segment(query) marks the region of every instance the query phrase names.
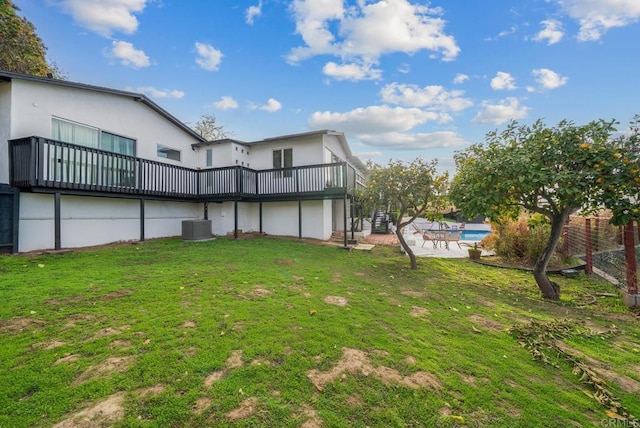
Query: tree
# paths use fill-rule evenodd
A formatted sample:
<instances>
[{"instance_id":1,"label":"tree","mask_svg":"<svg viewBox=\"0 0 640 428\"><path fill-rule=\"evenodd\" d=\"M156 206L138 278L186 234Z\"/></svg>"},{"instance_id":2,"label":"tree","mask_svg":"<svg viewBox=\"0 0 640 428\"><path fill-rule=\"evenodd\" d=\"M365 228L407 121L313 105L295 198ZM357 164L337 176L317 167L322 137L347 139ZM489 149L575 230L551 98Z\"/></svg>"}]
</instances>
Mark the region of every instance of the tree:
<instances>
[{"instance_id":1,"label":"tree","mask_svg":"<svg viewBox=\"0 0 640 428\"><path fill-rule=\"evenodd\" d=\"M436 175L435 168L436 162L428 163L419 158L406 165L401 161L389 161L386 166L368 164L368 185L366 189L366 194L372 206L388 208L393 211L395 216L394 220L395 232L403 249L409 256L412 269L417 269L416 257L404 238L402 230L409 225L417 218L423 216L431 210L435 210L442 205L448 181L448 174Z\"/></svg>"},{"instance_id":2,"label":"tree","mask_svg":"<svg viewBox=\"0 0 640 428\"><path fill-rule=\"evenodd\" d=\"M209 141L217 140L227 138L233 135L233 133L225 131L223 125L217 125L215 116L211 115L202 115L201 119L196 123L193 129L204 138Z\"/></svg>"},{"instance_id":3,"label":"tree","mask_svg":"<svg viewBox=\"0 0 640 428\"><path fill-rule=\"evenodd\" d=\"M63 78L62 73L55 64L49 64L46 59L46 53L47 49L43 42L36 33L34 25L25 18L17 16L18 7L13 4L11 0L0 0L0 69L13 72L45 77L50 74L58 78Z\"/></svg>"},{"instance_id":4,"label":"tree","mask_svg":"<svg viewBox=\"0 0 640 428\"><path fill-rule=\"evenodd\" d=\"M545 248L535 262L533 274L544 298L555 300L560 298L560 287L548 278L546 271L552 255L559 241L565 223L570 215L581 209L595 209L602 206L603 187L614 162L619 165L617 144L611 137L615 130L613 121L598 120L583 126L577 126L568 121L563 121L554 127L548 127L539 119L530 127L513 122L502 132L495 131L487 134L487 146L477 144L455 155L457 171L452 183L450 197L452 201L466 216L485 215L494 219L507 215L514 217L523 209L544 215L551 222L551 232Z\"/></svg>"}]
</instances>

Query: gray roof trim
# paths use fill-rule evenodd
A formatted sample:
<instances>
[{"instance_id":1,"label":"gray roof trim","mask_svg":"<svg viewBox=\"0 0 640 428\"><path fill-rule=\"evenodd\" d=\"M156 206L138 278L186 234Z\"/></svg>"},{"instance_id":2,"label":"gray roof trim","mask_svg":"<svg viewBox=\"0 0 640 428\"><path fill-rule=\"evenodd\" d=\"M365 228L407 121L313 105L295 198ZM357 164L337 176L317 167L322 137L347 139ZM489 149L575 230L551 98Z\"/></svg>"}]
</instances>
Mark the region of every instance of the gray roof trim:
<instances>
[{"instance_id":1,"label":"gray roof trim","mask_svg":"<svg viewBox=\"0 0 640 428\"><path fill-rule=\"evenodd\" d=\"M195 143L191 145L194 148L215 145L228 143L232 143L245 146L249 146L249 143L243 141L227 138L222 138L224 139L215 140L211 140L198 143Z\"/></svg>"},{"instance_id":2,"label":"gray roof trim","mask_svg":"<svg viewBox=\"0 0 640 428\"><path fill-rule=\"evenodd\" d=\"M5 81L10 81L14 79L29 81L53 85L104 93L130 98L134 101L139 102L150 108L194 138L203 142L207 141L197 133L143 94L103 87L50 78L46 78L16 73L0 70L0 80Z\"/></svg>"}]
</instances>

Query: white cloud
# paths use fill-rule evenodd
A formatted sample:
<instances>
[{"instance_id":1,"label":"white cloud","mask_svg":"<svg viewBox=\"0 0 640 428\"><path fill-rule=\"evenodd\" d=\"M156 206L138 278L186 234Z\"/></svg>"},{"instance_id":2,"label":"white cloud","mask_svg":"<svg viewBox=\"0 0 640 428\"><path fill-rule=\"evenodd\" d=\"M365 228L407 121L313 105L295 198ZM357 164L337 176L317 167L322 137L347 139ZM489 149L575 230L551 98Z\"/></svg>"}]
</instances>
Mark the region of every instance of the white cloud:
<instances>
[{"instance_id":1,"label":"white cloud","mask_svg":"<svg viewBox=\"0 0 640 428\"><path fill-rule=\"evenodd\" d=\"M273 98L269 98L266 104L262 106L258 107L261 111L262 110L269 112L274 112L278 111L282 108L282 104L280 102Z\"/></svg>"},{"instance_id":2,"label":"white cloud","mask_svg":"<svg viewBox=\"0 0 640 428\"><path fill-rule=\"evenodd\" d=\"M499 125L513 119L522 119L526 117L529 110L529 108L525 106L521 106L517 98L509 97L495 104L485 101L482 104L483 109L476 115L472 121L472 123L488 123L496 125Z\"/></svg>"},{"instance_id":3,"label":"white cloud","mask_svg":"<svg viewBox=\"0 0 640 428\"><path fill-rule=\"evenodd\" d=\"M149 96L153 98L169 98L180 99L184 97L185 93L179 90L169 90L165 89L161 90L148 86L143 87L137 87L132 91L142 93Z\"/></svg>"},{"instance_id":4,"label":"white cloud","mask_svg":"<svg viewBox=\"0 0 640 428\"><path fill-rule=\"evenodd\" d=\"M553 89L557 88L566 84L568 80L568 77L564 77L553 71L549 69L543 68L538 69L534 69L531 74L536 78L536 82L544 89Z\"/></svg>"},{"instance_id":5,"label":"white cloud","mask_svg":"<svg viewBox=\"0 0 640 428\"><path fill-rule=\"evenodd\" d=\"M246 11L246 23L250 25L253 25L255 18L261 16L262 12L262 0L260 0L258 4L254 6L250 6Z\"/></svg>"},{"instance_id":6,"label":"white cloud","mask_svg":"<svg viewBox=\"0 0 640 428\"><path fill-rule=\"evenodd\" d=\"M580 25L580 29L577 38L581 41L592 41L599 40L605 32L612 28L619 27L623 27L634 23L640 21L640 1L636 0L556 0L564 11L572 18L577 20Z\"/></svg>"},{"instance_id":7,"label":"white cloud","mask_svg":"<svg viewBox=\"0 0 640 428\"><path fill-rule=\"evenodd\" d=\"M546 41L548 45L552 45L560 42L564 35L563 27L561 22L556 20L551 19L540 21L543 28L533 39L536 41L542 42Z\"/></svg>"},{"instance_id":8,"label":"white cloud","mask_svg":"<svg viewBox=\"0 0 640 428\"><path fill-rule=\"evenodd\" d=\"M208 44L197 42L196 41L195 45L198 56L196 59L196 63L205 70L210 71L216 71L218 70L223 57L224 56L221 51Z\"/></svg>"},{"instance_id":9,"label":"white cloud","mask_svg":"<svg viewBox=\"0 0 640 428\"><path fill-rule=\"evenodd\" d=\"M326 111L313 113L308 121L310 127L318 129L339 129L347 134L362 135L406 131L429 121L436 121L442 119L442 115L435 112L430 112L417 108L393 107L382 105L356 109L343 113L339 113Z\"/></svg>"},{"instance_id":10,"label":"white cloud","mask_svg":"<svg viewBox=\"0 0 640 428\"><path fill-rule=\"evenodd\" d=\"M455 84L461 84L470 79L471 78L467 75L462 73L457 73L453 80L454 85Z\"/></svg>"},{"instance_id":11,"label":"white cloud","mask_svg":"<svg viewBox=\"0 0 640 428\"><path fill-rule=\"evenodd\" d=\"M403 74L407 74L411 71L411 67L409 64L405 63L404 63L400 65L397 70L398 72Z\"/></svg>"},{"instance_id":12,"label":"white cloud","mask_svg":"<svg viewBox=\"0 0 640 428\"><path fill-rule=\"evenodd\" d=\"M495 77L491 81L491 88L495 90L513 90L517 88L515 84L515 79L509 73L505 72L499 71Z\"/></svg>"},{"instance_id":13,"label":"white cloud","mask_svg":"<svg viewBox=\"0 0 640 428\"><path fill-rule=\"evenodd\" d=\"M517 32L519 28L517 25L512 25L508 30L504 30L500 32L497 36L484 38L487 41L495 41L499 39L513 34Z\"/></svg>"},{"instance_id":14,"label":"white cloud","mask_svg":"<svg viewBox=\"0 0 640 428\"><path fill-rule=\"evenodd\" d=\"M150 66L150 58L141 50L136 49L131 43L122 41L113 41L111 50L109 51L109 55L120 60L123 65L134 68L142 68Z\"/></svg>"},{"instance_id":15,"label":"white cloud","mask_svg":"<svg viewBox=\"0 0 640 428\"><path fill-rule=\"evenodd\" d=\"M415 85L392 83L383 87L380 92L382 100L387 103L397 104L412 107L419 107L443 112L452 111L460 111L472 106L473 102L469 99L463 98L464 92L459 90L447 91L441 86L436 85L426 86L422 88Z\"/></svg>"},{"instance_id":16,"label":"white cloud","mask_svg":"<svg viewBox=\"0 0 640 428\"><path fill-rule=\"evenodd\" d=\"M441 148L447 148L460 147L470 144L453 131L441 131L430 133L409 133L395 132L376 134L362 134L357 136L360 140L370 146L379 148L395 150L419 150Z\"/></svg>"},{"instance_id":17,"label":"white cloud","mask_svg":"<svg viewBox=\"0 0 640 428\"><path fill-rule=\"evenodd\" d=\"M58 3L66 13L71 14L75 22L82 26L106 37L110 37L113 32L121 32L127 34L132 34L137 30L139 22L134 14L138 14L142 12L149 0L63 0Z\"/></svg>"},{"instance_id":18,"label":"white cloud","mask_svg":"<svg viewBox=\"0 0 640 428\"><path fill-rule=\"evenodd\" d=\"M233 97L229 96L222 96L221 99L213 103L214 107L218 109L223 110L235 109L239 107L238 103L236 101Z\"/></svg>"},{"instance_id":19,"label":"white cloud","mask_svg":"<svg viewBox=\"0 0 640 428\"><path fill-rule=\"evenodd\" d=\"M353 81L368 80L379 80L382 76L382 72L380 69L372 68L372 64L359 64L353 63L340 65L333 62L328 62L323 68L323 72L324 74L337 80L349 80Z\"/></svg>"},{"instance_id":20,"label":"white cloud","mask_svg":"<svg viewBox=\"0 0 640 428\"><path fill-rule=\"evenodd\" d=\"M422 50L429 50L440 54L445 61L454 60L460 51L454 38L444 32L445 21L441 17L441 10L418 4L412 4L407 0L386 0L374 2L358 1L352 6L345 10L342 0L294 0L292 6L293 15L296 22L296 32L302 36L305 45L293 49L288 56L288 62L295 63L316 55L329 54L345 58L360 58L363 63L376 62L381 55L396 52L412 54Z\"/></svg>"}]
</instances>

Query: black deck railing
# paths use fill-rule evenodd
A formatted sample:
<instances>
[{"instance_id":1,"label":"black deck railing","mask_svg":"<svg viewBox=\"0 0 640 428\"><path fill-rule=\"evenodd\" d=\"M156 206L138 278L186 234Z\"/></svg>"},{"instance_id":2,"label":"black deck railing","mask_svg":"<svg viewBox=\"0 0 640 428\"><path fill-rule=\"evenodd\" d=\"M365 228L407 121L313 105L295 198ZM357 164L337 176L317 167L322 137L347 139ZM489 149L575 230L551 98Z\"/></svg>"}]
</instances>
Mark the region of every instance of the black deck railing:
<instances>
[{"instance_id":1,"label":"black deck railing","mask_svg":"<svg viewBox=\"0 0 640 428\"><path fill-rule=\"evenodd\" d=\"M303 166L282 169L256 170L239 166L205 169L193 169L39 137L30 137L9 141L10 169L10 181L12 186L24 189L65 189L83 192L94 192L136 195L171 199L208 200L246 200L289 199L301 197L335 197L346 194L361 184L361 177L356 170L345 162Z\"/></svg>"}]
</instances>

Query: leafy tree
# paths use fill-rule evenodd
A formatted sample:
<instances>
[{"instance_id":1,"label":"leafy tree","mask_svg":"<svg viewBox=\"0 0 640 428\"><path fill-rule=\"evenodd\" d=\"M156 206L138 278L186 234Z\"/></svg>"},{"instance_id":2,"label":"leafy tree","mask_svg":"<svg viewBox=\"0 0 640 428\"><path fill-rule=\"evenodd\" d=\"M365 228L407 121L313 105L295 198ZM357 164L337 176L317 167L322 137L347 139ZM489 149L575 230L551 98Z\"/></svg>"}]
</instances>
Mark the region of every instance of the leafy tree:
<instances>
[{"instance_id":1,"label":"leafy tree","mask_svg":"<svg viewBox=\"0 0 640 428\"><path fill-rule=\"evenodd\" d=\"M196 123L193 129L204 138L209 141L217 140L227 138L233 135L233 133L225 131L223 125L217 125L215 116L211 115L202 115L201 119Z\"/></svg>"},{"instance_id":2,"label":"leafy tree","mask_svg":"<svg viewBox=\"0 0 640 428\"><path fill-rule=\"evenodd\" d=\"M535 262L533 274L544 298L555 300L560 298L560 287L548 278L546 270L561 235L563 227L570 215L581 209L595 209L602 206L605 193L602 189L614 187L613 180L606 176L623 164L619 141L610 138L615 130L613 121L598 120L583 126L577 126L568 121L563 121L554 127L548 127L540 119L531 126L521 125L514 121L502 132L494 131L487 135L487 145L476 145L456 154L457 172L452 182L450 197L453 203L468 216L482 214L494 219L507 215L514 217L523 209L543 215L551 222L551 232L545 248Z\"/></svg>"},{"instance_id":3,"label":"leafy tree","mask_svg":"<svg viewBox=\"0 0 640 428\"><path fill-rule=\"evenodd\" d=\"M46 60L46 46L36 33L34 25L25 18L17 16L16 12L20 10L10 0L0 0L0 69L8 71L44 77L50 74L58 78L63 78L62 74L56 65L49 64Z\"/></svg>"},{"instance_id":4,"label":"leafy tree","mask_svg":"<svg viewBox=\"0 0 640 428\"><path fill-rule=\"evenodd\" d=\"M404 238L402 230L413 222L416 218L424 216L430 211L442 208L448 180L448 174L436 175L435 168L436 162L427 163L419 158L406 165L401 161L390 161L384 166L369 163L368 168L368 183L366 194L372 206L388 208L396 213L394 221L395 231L402 247L409 256L412 269L417 269L416 257Z\"/></svg>"},{"instance_id":5,"label":"leafy tree","mask_svg":"<svg viewBox=\"0 0 640 428\"><path fill-rule=\"evenodd\" d=\"M602 184L600 197L604 206L612 211L611 223L618 226L626 225L629 221L640 220L640 115L636 115L633 119L627 132L622 133L614 142L611 152L605 159L601 160L598 166L601 171L601 175L598 179ZM585 147L584 150L593 151L599 151L598 147Z\"/></svg>"}]
</instances>

